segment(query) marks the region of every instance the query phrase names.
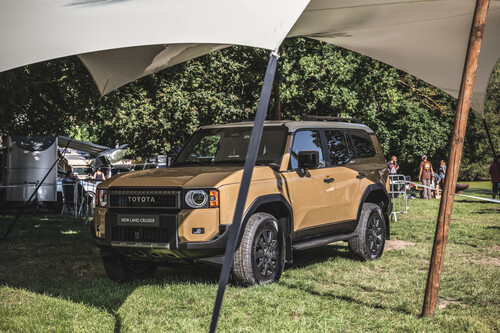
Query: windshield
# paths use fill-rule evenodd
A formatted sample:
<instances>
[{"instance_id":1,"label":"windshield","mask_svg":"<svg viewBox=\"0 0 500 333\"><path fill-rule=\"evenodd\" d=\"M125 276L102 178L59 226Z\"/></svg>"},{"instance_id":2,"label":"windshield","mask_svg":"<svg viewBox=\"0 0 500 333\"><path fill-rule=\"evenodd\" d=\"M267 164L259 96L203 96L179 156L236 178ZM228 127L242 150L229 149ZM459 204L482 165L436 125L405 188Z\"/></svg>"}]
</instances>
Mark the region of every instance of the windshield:
<instances>
[{"instance_id":1,"label":"windshield","mask_svg":"<svg viewBox=\"0 0 500 333\"><path fill-rule=\"evenodd\" d=\"M251 133L253 127L235 127L231 128L203 129L196 132L193 135L188 141L172 165L191 164L244 164L245 159ZM264 127L256 165L262 165L279 166L286 139L287 131L286 127L270 127Z\"/></svg>"},{"instance_id":2,"label":"windshield","mask_svg":"<svg viewBox=\"0 0 500 333\"><path fill-rule=\"evenodd\" d=\"M79 176L87 176L87 175L92 173L92 169L87 167L73 167L72 170L74 175Z\"/></svg>"}]
</instances>

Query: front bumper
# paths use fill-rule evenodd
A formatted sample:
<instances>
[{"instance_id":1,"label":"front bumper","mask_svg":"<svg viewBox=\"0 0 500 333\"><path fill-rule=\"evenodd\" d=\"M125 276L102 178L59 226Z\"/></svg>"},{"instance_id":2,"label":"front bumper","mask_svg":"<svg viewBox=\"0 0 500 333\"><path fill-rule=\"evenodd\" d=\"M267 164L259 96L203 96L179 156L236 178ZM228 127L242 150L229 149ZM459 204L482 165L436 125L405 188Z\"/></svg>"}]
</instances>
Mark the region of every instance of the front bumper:
<instances>
[{"instance_id":1,"label":"front bumper","mask_svg":"<svg viewBox=\"0 0 500 333\"><path fill-rule=\"evenodd\" d=\"M103 208L96 208L95 215L92 225L92 237L96 245L102 248L110 249L122 255L139 259L162 261L166 261L178 259L190 259L195 260L219 256L224 254L231 225L219 225L217 218L217 229L212 237L205 241L182 241L186 239L184 235L186 225L190 226L189 215L185 211L175 212L153 212L159 219L159 226L154 227L144 226L123 226L118 223L118 215L130 213L118 210L113 211ZM134 210L134 215L140 214L151 215L151 210L142 212ZM197 215L192 213L191 220ZM214 214L207 214L209 217ZM212 219L208 218L212 224ZM198 221L196 225L201 225ZM178 234L181 229L181 235Z\"/></svg>"}]
</instances>

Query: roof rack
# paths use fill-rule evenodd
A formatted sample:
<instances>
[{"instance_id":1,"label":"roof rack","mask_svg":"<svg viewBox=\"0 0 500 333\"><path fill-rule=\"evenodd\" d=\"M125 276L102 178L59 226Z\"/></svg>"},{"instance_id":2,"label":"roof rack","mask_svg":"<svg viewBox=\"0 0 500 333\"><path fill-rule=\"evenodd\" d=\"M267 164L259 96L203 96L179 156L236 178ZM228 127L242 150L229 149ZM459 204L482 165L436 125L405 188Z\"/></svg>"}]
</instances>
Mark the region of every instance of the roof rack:
<instances>
[{"instance_id":1,"label":"roof rack","mask_svg":"<svg viewBox=\"0 0 500 333\"><path fill-rule=\"evenodd\" d=\"M228 123L246 122L254 122L254 120L252 119L230 119L232 120L228 120Z\"/></svg>"},{"instance_id":2,"label":"roof rack","mask_svg":"<svg viewBox=\"0 0 500 333\"><path fill-rule=\"evenodd\" d=\"M357 123L362 124L362 121L356 118L348 118L338 117L322 116L310 115L306 115L303 120L306 121L327 121L340 122L344 122Z\"/></svg>"}]
</instances>

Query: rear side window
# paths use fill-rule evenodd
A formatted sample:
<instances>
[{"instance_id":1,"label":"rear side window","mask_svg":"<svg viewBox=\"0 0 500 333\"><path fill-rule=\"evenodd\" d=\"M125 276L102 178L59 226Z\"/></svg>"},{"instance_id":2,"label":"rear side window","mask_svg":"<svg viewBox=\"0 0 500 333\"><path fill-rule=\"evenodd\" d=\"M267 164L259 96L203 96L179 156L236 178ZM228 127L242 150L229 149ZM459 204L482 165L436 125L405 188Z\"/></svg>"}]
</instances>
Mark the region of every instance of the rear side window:
<instances>
[{"instance_id":1,"label":"rear side window","mask_svg":"<svg viewBox=\"0 0 500 333\"><path fill-rule=\"evenodd\" d=\"M368 158L375 157L376 153L375 148L369 134L367 132L360 130L349 130L352 137L357 154L359 158Z\"/></svg>"},{"instance_id":2,"label":"rear side window","mask_svg":"<svg viewBox=\"0 0 500 333\"><path fill-rule=\"evenodd\" d=\"M346 164L350 159L351 157L349 148L345 139L344 132L340 130L326 130L325 133L330 155L330 161L332 166L337 166Z\"/></svg>"}]
</instances>

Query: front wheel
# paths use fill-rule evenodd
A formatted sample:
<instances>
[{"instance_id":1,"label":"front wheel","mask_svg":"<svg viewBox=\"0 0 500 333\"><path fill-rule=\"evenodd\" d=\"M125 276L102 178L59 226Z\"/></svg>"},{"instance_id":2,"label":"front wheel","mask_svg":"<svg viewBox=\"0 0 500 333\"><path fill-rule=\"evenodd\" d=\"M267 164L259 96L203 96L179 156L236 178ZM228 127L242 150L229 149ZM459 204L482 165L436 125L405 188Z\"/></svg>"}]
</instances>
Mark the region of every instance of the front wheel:
<instances>
[{"instance_id":1,"label":"front wheel","mask_svg":"<svg viewBox=\"0 0 500 333\"><path fill-rule=\"evenodd\" d=\"M237 282L243 285L248 286L278 281L284 268L284 240L283 233L278 226L278 223L275 217L266 213L257 213L251 216L245 228L239 248L236 250L233 263L233 273Z\"/></svg>"},{"instance_id":2,"label":"front wheel","mask_svg":"<svg viewBox=\"0 0 500 333\"><path fill-rule=\"evenodd\" d=\"M101 249L101 256L106 273L113 280L119 282L127 282L136 280L145 279L152 277L156 271L157 265L154 263L146 261L135 260L131 260L122 256Z\"/></svg>"},{"instance_id":3,"label":"front wheel","mask_svg":"<svg viewBox=\"0 0 500 333\"><path fill-rule=\"evenodd\" d=\"M372 203L365 203L363 206L359 221L355 231L357 237L353 238L348 241L349 247L353 254L362 260L373 260L379 258L383 252L385 244L386 227L384 218L380 206Z\"/></svg>"}]
</instances>

